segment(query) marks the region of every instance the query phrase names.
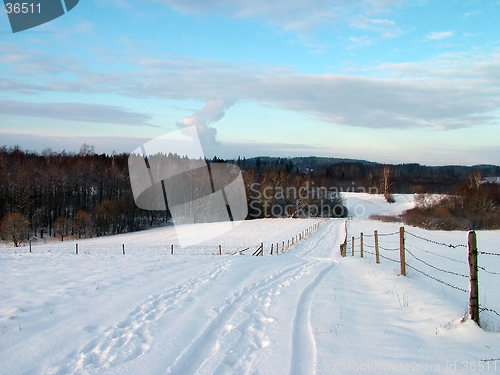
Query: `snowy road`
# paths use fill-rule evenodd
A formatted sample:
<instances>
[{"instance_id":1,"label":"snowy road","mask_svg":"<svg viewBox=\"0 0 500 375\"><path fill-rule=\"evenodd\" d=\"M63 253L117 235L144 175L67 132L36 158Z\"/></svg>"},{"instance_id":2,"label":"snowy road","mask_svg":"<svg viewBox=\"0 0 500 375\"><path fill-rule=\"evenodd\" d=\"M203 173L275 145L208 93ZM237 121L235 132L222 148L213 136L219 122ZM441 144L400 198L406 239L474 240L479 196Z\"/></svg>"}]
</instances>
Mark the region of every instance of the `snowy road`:
<instances>
[{"instance_id":1,"label":"snowy road","mask_svg":"<svg viewBox=\"0 0 500 375\"><path fill-rule=\"evenodd\" d=\"M226 256L158 256L40 255L3 255L6 288L2 292L2 331L0 338L0 374L280 374L363 373L384 374L459 373L464 361L477 364L480 358L495 358L500 348L498 334L484 332L469 322L459 324L463 304L452 294L443 291L444 298L422 286L422 280L400 276L392 269L353 257L341 258L338 249L345 236L343 220L330 220L316 232L287 252L274 257ZM452 364L460 368L455 373Z\"/></svg>"}]
</instances>

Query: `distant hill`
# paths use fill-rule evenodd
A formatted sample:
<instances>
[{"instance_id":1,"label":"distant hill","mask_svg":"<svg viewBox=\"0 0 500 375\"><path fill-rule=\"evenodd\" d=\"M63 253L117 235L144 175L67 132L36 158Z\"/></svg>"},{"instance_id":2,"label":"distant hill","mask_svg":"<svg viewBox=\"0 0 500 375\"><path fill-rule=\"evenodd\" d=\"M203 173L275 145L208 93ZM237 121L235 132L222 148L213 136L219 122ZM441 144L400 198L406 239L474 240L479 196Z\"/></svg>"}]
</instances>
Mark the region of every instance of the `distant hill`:
<instances>
[{"instance_id":1,"label":"distant hill","mask_svg":"<svg viewBox=\"0 0 500 375\"><path fill-rule=\"evenodd\" d=\"M294 174L303 174L326 179L332 184L345 189L351 185L368 187L380 184L383 168L388 166L390 170L390 184L394 193L413 193L417 191L423 191L439 193L449 193L459 184L467 180L476 173L480 173L482 177L487 178L500 177L500 166L485 164L470 166L453 165L441 166L427 166L416 163L384 164L362 160L340 158L318 157L300 157L286 158L262 156L246 159L239 158L233 161L243 170L252 170L262 175L268 172L277 172L282 171Z\"/></svg>"}]
</instances>

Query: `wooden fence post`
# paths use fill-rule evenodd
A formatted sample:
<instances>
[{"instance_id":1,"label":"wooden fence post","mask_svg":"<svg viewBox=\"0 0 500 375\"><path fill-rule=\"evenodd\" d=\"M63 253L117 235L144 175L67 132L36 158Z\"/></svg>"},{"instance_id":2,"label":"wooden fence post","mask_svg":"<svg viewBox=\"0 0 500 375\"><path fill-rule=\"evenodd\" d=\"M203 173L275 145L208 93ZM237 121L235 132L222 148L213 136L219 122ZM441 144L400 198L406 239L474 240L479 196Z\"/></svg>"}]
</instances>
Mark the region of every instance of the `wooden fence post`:
<instances>
[{"instance_id":1,"label":"wooden fence post","mask_svg":"<svg viewBox=\"0 0 500 375\"><path fill-rule=\"evenodd\" d=\"M400 253L401 271L401 275L406 276L406 272L405 253L405 244L404 231L404 227L400 227Z\"/></svg>"},{"instance_id":2,"label":"wooden fence post","mask_svg":"<svg viewBox=\"0 0 500 375\"><path fill-rule=\"evenodd\" d=\"M122 244L122 250L124 256L125 254L125 246L126 245Z\"/></svg>"},{"instance_id":3,"label":"wooden fence post","mask_svg":"<svg viewBox=\"0 0 500 375\"><path fill-rule=\"evenodd\" d=\"M33 241L29 240L29 249L30 249L29 251L31 254L32 250L32 242Z\"/></svg>"},{"instance_id":4,"label":"wooden fence post","mask_svg":"<svg viewBox=\"0 0 500 375\"><path fill-rule=\"evenodd\" d=\"M380 263L379 254L379 246L378 235L378 231L376 230L374 231L375 245L376 263Z\"/></svg>"},{"instance_id":5,"label":"wooden fence post","mask_svg":"<svg viewBox=\"0 0 500 375\"><path fill-rule=\"evenodd\" d=\"M273 244L271 244L271 255L273 255Z\"/></svg>"},{"instance_id":6,"label":"wooden fence post","mask_svg":"<svg viewBox=\"0 0 500 375\"><path fill-rule=\"evenodd\" d=\"M354 254L355 250L354 252L355 246L355 240L353 236L352 239L352 256L354 256Z\"/></svg>"},{"instance_id":7,"label":"wooden fence post","mask_svg":"<svg viewBox=\"0 0 500 375\"><path fill-rule=\"evenodd\" d=\"M286 251L285 250L285 243L283 240L282 248L282 252Z\"/></svg>"},{"instance_id":8,"label":"wooden fence post","mask_svg":"<svg viewBox=\"0 0 500 375\"><path fill-rule=\"evenodd\" d=\"M363 258L363 245L364 247L363 238L363 233L361 233L360 236L360 248L361 258Z\"/></svg>"},{"instance_id":9,"label":"wooden fence post","mask_svg":"<svg viewBox=\"0 0 500 375\"><path fill-rule=\"evenodd\" d=\"M276 246L276 255L280 254L279 253L279 243L277 243Z\"/></svg>"},{"instance_id":10,"label":"wooden fence post","mask_svg":"<svg viewBox=\"0 0 500 375\"><path fill-rule=\"evenodd\" d=\"M171 248L171 255L175 254L174 253L174 246L172 243Z\"/></svg>"},{"instance_id":11,"label":"wooden fence post","mask_svg":"<svg viewBox=\"0 0 500 375\"><path fill-rule=\"evenodd\" d=\"M223 254L221 252L221 245L219 245L219 255Z\"/></svg>"},{"instance_id":12,"label":"wooden fence post","mask_svg":"<svg viewBox=\"0 0 500 375\"><path fill-rule=\"evenodd\" d=\"M476 234L475 231L470 231L468 234L468 258L470 273L470 296L469 300L470 314L470 318L474 321L480 326L479 307L479 300L478 277L478 264L477 259L478 255Z\"/></svg>"},{"instance_id":13,"label":"wooden fence post","mask_svg":"<svg viewBox=\"0 0 500 375\"><path fill-rule=\"evenodd\" d=\"M79 254L78 247L78 243L76 243L76 254L78 255Z\"/></svg>"}]
</instances>

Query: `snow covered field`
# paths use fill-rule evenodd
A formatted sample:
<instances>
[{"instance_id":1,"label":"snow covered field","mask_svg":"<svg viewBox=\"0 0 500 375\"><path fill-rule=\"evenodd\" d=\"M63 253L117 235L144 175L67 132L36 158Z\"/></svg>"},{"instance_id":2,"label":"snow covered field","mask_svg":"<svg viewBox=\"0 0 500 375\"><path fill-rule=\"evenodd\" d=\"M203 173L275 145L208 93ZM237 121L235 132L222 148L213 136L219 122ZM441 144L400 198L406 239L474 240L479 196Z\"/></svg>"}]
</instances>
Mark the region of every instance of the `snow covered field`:
<instances>
[{"instance_id":1,"label":"snow covered field","mask_svg":"<svg viewBox=\"0 0 500 375\"><path fill-rule=\"evenodd\" d=\"M232 254L237 251L249 248L248 253L258 248L262 242L267 249L272 244L279 243L280 250L284 240L287 245L289 240L316 223L323 222L319 219L306 219L302 220L286 219L264 219L244 221L229 233L203 242L196 246L180 247L177 239L175 230L173 226L162 227L149 230L105 237L81 240L59 241L53 241L46 243L33 243L32 252L37 254L44 253L52 253L75 254L77 242L80 254L122 254L123 245L125 245L126 254L148 254L152 255L171 254L171 245L174 245L174 254L194 255L201 254L210 255L219 254L219 244L223 254ZM14 248L10 243L0 248L0 253L29 253L29 247ZM203 238L204 233L197 230L197 226L185 226L185 228L190 228L193 237Z\"/></svg>"},{"instance_id":2,"label":"snow covered field","mask_svg":"<svg viewBox=\"0 0 500 375\"><path fill-rule=\"evenodd\" d=\"M286 241L319 220L258 220L242 223L235 231L204 245L213 250L187 249L170 256L169 249L176 239L170 227L112 237L78 241L81 254L74 254L75 242L35 245L30 255L25 248L4 247L0 252L0 273L3 279L0 294L0 374L320 374L324 373L377 374L456 374L500 372L500 361L481 361L500 358L500 317L485 311L481 317L489 330L482 330L470 321L461 322L467 311L468 295L468 278L444 273L421 262L459 274L468 274L466 247L447 247L417 238L421 237L445 244L466 244L466 233L426 231L407 227L407 247L417 258L407 254L407 264L460 289L449 287L409 268L407 277L399 276L399 264L388 259L398 259L398 235L380 236L382 263L376 264L372 253L373 229L384 235L397 232L400 225L367 220L365 214L347 224L349 238L365 234L365 255L360 259L358 239L353 258L349 244L346 259L339 255L339 245L345 239L344 220L329 220L318 230L285 253L269 257L269 243ZM481 306L500 312L500 275L483 272L479 274ZM385 204L375 196L359 195L348 199L364 201L370 214L394 212L398 206ZM500 231L478 232L479 251L499 253ZM219 243L226 254L251 246L256 248L261 242L265 243L266 257L216 255ZM479 264L491 272L500 272L500 256L480 255ZM396 197L396 204L405 207L412 204L411 197ZM120 253L124 242L127 250L126 256Z\"/></svg>"}]
</instances>

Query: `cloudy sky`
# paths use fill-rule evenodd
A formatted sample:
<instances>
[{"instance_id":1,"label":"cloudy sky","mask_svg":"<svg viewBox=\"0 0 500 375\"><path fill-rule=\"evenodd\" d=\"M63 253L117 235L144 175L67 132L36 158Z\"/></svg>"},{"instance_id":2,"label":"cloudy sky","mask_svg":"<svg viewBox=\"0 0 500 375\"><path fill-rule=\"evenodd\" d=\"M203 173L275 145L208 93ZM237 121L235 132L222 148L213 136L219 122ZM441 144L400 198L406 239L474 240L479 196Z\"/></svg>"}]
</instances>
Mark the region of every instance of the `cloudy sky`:
<instances>
[{"instance_id":1,"label":"cloudy sky","mask_svg":"<svg viewBox=\"0 0 500 375\"><path fill-rule=\"evenodd\" d=\"M416 162L432 165L500 163L500 1L458 0L158 0L81 0L71 12L42 26L13 34L6 13L0 14L0 145L19 145L24 149L41 151L48 146L56 150L78 151L83 142L95 145L97 152L129 152L148 140L188 125L198 125L206 155L228 158L259 156L321 156L344 157L391 163Z\"/></svg>"}]
</instances>

